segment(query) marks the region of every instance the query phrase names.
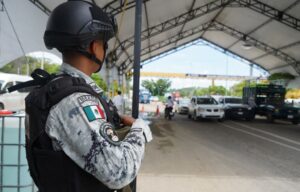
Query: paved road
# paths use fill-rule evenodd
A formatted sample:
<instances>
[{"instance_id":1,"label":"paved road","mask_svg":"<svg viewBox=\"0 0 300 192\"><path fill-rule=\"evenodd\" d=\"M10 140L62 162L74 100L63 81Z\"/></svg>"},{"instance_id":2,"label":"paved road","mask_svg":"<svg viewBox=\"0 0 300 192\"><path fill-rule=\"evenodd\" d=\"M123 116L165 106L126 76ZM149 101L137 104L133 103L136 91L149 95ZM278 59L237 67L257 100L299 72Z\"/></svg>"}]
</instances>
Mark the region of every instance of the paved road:
<instances>
[{"instance_id":1,"label":"paved road","mask_svg":"<svg viewBox=\"0 0 300 192\"><path fill-rule=\"evenodd\" d=\"M226 121L222 123L215 121L200 121L196 122L188 119L184 116L177 115L174 120L170 121L162 119L155 120L151 126L154 136L154 141L147 146L145 159L138 178L138 192L201 192L238 192L250 191L255 192L300 192L300 126L297 126L281 122L274 124L269 124L264 120L256 120L252 122L240 121Z\"/></svg>"}]
</instances>

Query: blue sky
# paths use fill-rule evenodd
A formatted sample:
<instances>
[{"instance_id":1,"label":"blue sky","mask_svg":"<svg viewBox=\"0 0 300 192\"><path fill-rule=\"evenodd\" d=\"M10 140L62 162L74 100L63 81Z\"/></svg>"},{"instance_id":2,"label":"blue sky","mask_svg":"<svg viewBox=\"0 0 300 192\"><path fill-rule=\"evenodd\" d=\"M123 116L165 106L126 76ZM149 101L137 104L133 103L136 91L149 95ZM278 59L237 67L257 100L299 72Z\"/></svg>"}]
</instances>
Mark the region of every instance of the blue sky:
<instances>
[{"instance_id":1,"label":"blue sky","mask_svg":"<svg viewBox=\"0 0 300 192\"><path fill-rule=\"evenodd\" d=\"M189 47L174 53L152 62L144 65L141 71L150 72L158 72L181 73L205 74L224 75L231 75L250 76L250 69L249 65L233 58L223 53L208 46L204 45L193 45ZM203 80L177 79L171 79L173 88L178 87L187 87L191 86L202 87L207 87L211 85L211 81ZM229 87L238 82L234 81L215 81L216 85L222 85L226 87ZM260 70L254 68L253 73L254 76L266 76L267 74ZM156 78L145 78L145 77L141 80L150 79L158 79Z\"/></svg>"}]
</instances>

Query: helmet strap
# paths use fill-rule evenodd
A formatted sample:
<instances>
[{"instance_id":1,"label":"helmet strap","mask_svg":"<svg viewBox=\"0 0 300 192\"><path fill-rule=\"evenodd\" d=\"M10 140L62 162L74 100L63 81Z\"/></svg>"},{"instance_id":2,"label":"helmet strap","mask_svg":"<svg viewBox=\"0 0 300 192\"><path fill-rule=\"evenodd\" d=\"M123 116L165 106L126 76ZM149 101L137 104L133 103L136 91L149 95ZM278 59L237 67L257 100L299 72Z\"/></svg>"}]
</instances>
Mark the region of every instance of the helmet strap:
<instances>
[{"instance_id":1,"label":"helmet strap","mask_svg":"<svg viewBox=\"0 0 300 192\"><path fill-rule=\"evenodd\" d=\"M92 54L87 51L83 50L77 50L79 53L83 55L89 59L93 61L99 65L100 65L100 68L94 73L98 73L101 69L103 64L103 60L102 62L101 60L97 58L95 54ZM105 55L105 52L104 53Z\"/></svg>"}]
</instances>

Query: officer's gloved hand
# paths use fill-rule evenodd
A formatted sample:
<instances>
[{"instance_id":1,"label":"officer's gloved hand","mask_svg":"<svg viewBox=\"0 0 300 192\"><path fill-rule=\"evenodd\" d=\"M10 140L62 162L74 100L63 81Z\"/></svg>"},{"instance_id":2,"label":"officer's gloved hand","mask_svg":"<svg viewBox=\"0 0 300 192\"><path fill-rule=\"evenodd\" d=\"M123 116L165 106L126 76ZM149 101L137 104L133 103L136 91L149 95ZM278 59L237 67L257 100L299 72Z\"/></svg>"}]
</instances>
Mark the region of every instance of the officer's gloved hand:
<instances>
[{"instance_id":1,"label":"officer's gloved hand","mask_svg":"<svg viewBox=\"0 0 300 192\"><path fill-rule=\"evenodd\" d=\"M143 130L143 134L145 138L145 140L147 143L151 141L152 139L152 133L149 126L144 120L140 119L135 119L137 120L133 123L132 128L142 128Z\"/></svg>"},{"instance_id":2,"label":"officer's gloved hand","mask_svg":"<svg viewBox=\"0 0 300 192\"><path fill-rule=\"evenodd\" d=\"M149 126L144 120L140 119L135 119L129 116L121 116L122 121L125 126L131 126L131 128L140 128L138 129L142 128L143 130L143 134L145 138L146 142L150 142L152 139L152 133Z\"/></svg>"}]
</instances>

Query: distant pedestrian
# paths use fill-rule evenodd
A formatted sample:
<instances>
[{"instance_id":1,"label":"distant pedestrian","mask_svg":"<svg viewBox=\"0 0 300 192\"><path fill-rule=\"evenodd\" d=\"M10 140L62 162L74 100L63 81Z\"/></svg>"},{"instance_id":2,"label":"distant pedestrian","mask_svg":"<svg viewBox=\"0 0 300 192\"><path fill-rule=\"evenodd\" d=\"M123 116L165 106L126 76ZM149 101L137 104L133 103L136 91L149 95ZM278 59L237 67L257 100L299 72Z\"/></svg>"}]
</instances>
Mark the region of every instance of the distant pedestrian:
<instances>
[{"instance_id":1,"label":"distant pedestrian","mask_svg":"<svg viewBox=\"0 0 300 192\"><path fill-rule=\"evenodd\" d=\"M120 91L118 91L118 95L115 96L112 101L113 101L114 104L117 108L120 115L125 113L125 103L124 99L122 95L122 92Z\"/></svg>"}]
</instances>

